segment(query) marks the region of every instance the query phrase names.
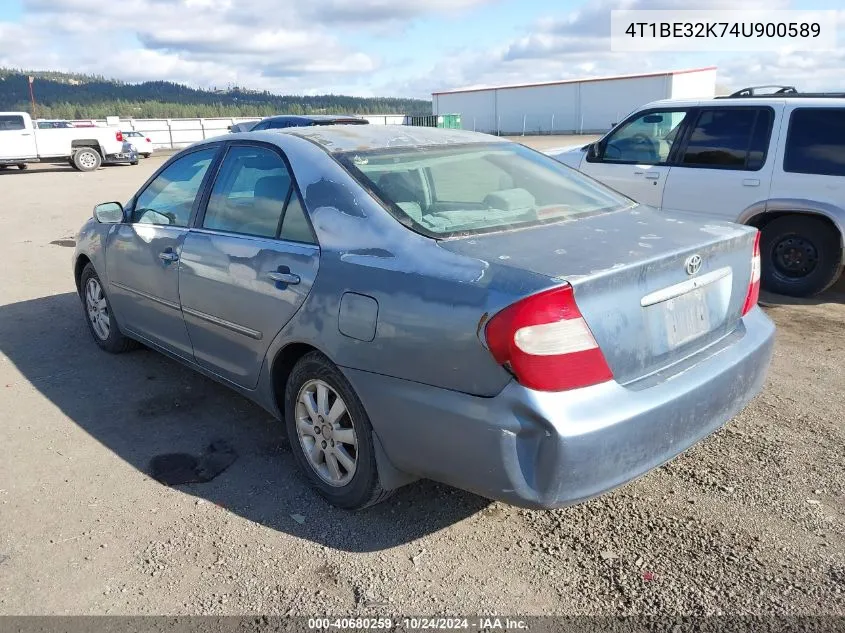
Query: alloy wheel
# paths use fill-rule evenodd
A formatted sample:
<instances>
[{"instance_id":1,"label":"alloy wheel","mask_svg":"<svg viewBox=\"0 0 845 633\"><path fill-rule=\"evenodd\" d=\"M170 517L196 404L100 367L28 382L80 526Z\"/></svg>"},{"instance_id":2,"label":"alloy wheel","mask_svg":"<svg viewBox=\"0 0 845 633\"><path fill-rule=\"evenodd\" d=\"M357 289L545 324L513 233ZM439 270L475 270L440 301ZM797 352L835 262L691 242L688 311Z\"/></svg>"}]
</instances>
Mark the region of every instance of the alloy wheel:
<instances>
[{"instance_id":1,"label":"alloy wheel","mask_svg":"<svg viewBox=\"0 0 845 633\"><path fill-rule=\"evenodd\" d=\"M297 397L295 411L297 433L301 447L310 466L321 479L330 485L338 487L348 484L356 473L358 452L357 447L357 438L347 406L339 394L323 380L313 379L306 382L301 388Z\"/></svg>"},{"instance_id":2,"label":"alloy wheel","mask_svg":"<svg viewBox=\"0 0 845 633\"><path fill-rule=\"evenodd\" d=\"M108 307L102 287L99 281L95 278L90 278L86 284L85 299L87 312L94 331L98 338L104 342L108 339L110 331L110 320Z\"/></svg>"}]
</instances>

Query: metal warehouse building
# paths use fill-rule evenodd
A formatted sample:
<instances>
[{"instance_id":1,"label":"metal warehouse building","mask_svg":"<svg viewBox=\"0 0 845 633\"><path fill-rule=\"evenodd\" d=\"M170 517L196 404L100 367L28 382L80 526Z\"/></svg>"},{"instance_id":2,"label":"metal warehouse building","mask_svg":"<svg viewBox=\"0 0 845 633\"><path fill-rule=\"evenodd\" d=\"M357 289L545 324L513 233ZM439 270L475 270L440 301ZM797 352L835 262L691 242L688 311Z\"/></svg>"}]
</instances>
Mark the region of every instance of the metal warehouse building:
<instances>
[{"instance_id":1,"label":"metal warehouse building","mask_svg":"<svg viewBox=\"0 0 845 633\"><path fill-rule=\"evenodd\" d=\"M703 98L716 96L716 66L665 72L483 88L471 88L432 93L433 115L461 114L462 128L501 135L541 134L603 133L635 109L650 101L672 98Z\"/></svg>"}]
</instances>

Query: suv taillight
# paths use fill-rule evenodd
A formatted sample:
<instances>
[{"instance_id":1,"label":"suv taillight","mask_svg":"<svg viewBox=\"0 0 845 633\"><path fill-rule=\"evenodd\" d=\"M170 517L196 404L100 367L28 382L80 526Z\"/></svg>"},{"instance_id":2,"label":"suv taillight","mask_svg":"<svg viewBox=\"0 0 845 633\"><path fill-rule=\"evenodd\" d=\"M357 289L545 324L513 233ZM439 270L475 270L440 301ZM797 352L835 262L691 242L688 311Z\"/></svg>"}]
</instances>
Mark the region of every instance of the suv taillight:
<instances>
[{"instance_id":1,"label":"suv taillight","mask_svg":"<svg viewBox=\"0 0 845 633\"><path fill-rule=\"evenodd\" d=\"M757 231L754 241L751 263L751 278L742 311L742 316L744 316L758 303L760 291L761 261L760 246L760 232Z\"/></svg>"},{"instance_id":2,"label":"suv taillight","mask_svg":"<svg viewBox=\"0 0 845 633\"><path fill-rule=\"evenodd\" d=\"M499 312L488 322L485 331L488 346L496 361L511 371L519 383L528 388L543 391L561 391L579 388L611 380L613 376L603 354L576 304L572 286L562 286L523 299Z\"/></svg>"},{"instance_id":3,"label":"suv taillight","mask_svg":"<svg viewBox=\"0 0 845 633\"><path fill-rule=\"evenodd\" d=\"M151 139L148 137L146 137L145 140L147 143L151 143Z\"/></svg>"},{"instance_id":4,"label":"suv taillight","mask_svg":"<svg viewBox=\"0 0 845 633\"><path fill-rule=\"evenodd\" d=\"M116 141L121 142L122 142L125 140L121 131L116 131L115 133Z\"/></svg>"}]
</instances>

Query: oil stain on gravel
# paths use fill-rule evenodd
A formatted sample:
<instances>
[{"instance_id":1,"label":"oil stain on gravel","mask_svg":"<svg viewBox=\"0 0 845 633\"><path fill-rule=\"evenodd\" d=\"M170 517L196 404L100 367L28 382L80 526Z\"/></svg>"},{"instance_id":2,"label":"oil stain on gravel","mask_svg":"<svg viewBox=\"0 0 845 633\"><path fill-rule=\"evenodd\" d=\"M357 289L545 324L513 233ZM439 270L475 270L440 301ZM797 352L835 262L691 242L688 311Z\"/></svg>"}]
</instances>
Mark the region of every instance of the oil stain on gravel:
<instances>
[{"instance_id":1,"label":"oil stain on gravel","mask_svg":"<svg viewBox=\"0 0 845 633\"><path fill-rule=\"evenodd\" d=\"M227 469L237 458L237 453L231 445L223 439L211 443L207 449L199 457L186 453L173 453L158 455L152 458L149 467L150 476L165 485L172 486L190 483L203 483L208 482Z\"/></svg>"},{"instance_id":2,"label":"oil stain on gravel","mask_svg":"<svg viewBox=\"0 0 845 633\"><path fill-rule=\"evenodd\" d=\"M60 239L51 241L50 244L65 247L75 247L76 245L75 239L71 238Z\"/></svg>"}]
</instances>

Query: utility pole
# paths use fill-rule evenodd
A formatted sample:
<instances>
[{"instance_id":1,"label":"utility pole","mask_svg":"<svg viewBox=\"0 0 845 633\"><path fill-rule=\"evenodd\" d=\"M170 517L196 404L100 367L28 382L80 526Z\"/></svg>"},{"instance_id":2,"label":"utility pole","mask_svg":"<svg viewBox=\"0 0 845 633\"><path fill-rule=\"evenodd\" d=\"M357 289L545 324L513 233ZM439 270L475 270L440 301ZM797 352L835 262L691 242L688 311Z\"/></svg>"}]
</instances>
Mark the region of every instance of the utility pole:
<instances>
[{"instance_id":1,"label":"utility pole","mask_svg":"<svg viewBox=\"0 0 845 633\"><path fill-rule=\"evenodd\" d=\"M34 96L33 87L34 77L29 75L28 79L30 96L31 102L31 117L34 121L36 118L36 105Z\"/></svg>"}]
</instances>

